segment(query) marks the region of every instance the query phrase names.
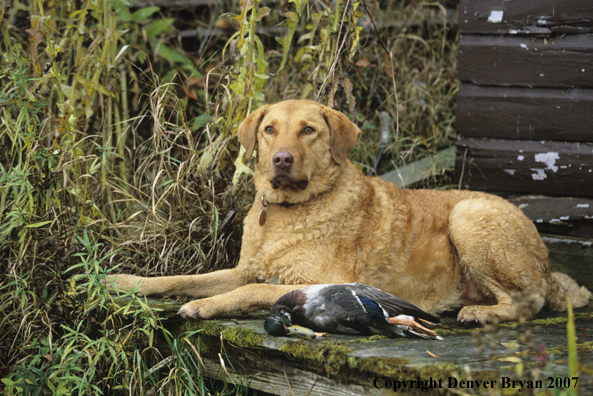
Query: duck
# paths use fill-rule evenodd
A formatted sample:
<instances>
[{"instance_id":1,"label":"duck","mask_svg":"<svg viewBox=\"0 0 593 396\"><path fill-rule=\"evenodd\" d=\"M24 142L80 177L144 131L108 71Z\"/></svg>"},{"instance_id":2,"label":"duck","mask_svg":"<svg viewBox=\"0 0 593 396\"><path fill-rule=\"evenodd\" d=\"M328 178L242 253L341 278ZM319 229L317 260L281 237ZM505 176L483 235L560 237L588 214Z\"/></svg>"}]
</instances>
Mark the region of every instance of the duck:
<instances>
[{"instance_id":1,"label":"duck","mask_svg":"<svg viewBox=\"0 0 593 396\"><path fill-rule=\"evenodd\" d=\"M413 304L376 288L360 283L351 283L347 284L319 284L307 286L287 293L280 297L272 308L270 315L264 323L264 328L271 336L294 336L304 339L313 339L318 336L317 332L359 335L382 335L392 338L403 338L412 337L442 340L432 328L438 326L440 319L425 312Z\"/></svg>"}]
</instances>

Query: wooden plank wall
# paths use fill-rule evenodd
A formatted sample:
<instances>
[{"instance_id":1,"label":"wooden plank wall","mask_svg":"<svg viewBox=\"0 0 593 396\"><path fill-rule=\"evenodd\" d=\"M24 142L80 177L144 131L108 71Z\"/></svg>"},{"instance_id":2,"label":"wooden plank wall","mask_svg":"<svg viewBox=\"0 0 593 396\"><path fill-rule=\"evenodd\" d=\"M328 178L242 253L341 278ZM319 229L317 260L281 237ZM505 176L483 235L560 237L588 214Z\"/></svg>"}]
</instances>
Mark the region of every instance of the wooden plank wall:
<instances>
[{"instance_id":1,"label":"wooden plank wall","mask_svg":"<svg viewBox=\"0 0 593 396\"><path fill-rule=\"evenodd\" d=\"M457 144L456 177L461 188L486 191L508 196L530 194L540 194L551 197L593 197L593 0L460 0L459 13L460 38L458 64L459 91L457 101L457 126L460 137ZM581 213L581 219L593 219L593 207L585 214ZM559 210L567 211L565 205L557 205ZM555 219L567 217L559 212Z\"/></svg>"}]
</instances>

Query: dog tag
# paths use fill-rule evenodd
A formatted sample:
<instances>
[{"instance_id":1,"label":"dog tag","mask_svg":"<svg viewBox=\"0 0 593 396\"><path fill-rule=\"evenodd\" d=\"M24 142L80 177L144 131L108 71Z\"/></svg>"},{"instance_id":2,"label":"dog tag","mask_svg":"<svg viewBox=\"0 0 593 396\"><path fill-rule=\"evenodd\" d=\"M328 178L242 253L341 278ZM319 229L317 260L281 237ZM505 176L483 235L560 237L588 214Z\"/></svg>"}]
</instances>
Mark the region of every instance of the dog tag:
<instances>
[{"instance_id":1,"label":"dog tag","mask_svg":"<svg viewBox=\"0 0 593 396\"><path fill-rule=\"evenodd\" d=\"M259 225L262 226L265 224L266 220L266 214L268 209L267 200L265 199L265 195L263 195L262 198L262 203L260 209L259 221Z\"/></svg>"},{"instance_id":2,"label":"dog tag","mask_svg":"<svg viewBox=\"0 0 593 396\"><path fill-rule=\"evenodd\" d=\"M266 220L266 213L265 211L261 211L259 217L259 225L262 226L265 224Z\"/></svg>"}]
</instances>

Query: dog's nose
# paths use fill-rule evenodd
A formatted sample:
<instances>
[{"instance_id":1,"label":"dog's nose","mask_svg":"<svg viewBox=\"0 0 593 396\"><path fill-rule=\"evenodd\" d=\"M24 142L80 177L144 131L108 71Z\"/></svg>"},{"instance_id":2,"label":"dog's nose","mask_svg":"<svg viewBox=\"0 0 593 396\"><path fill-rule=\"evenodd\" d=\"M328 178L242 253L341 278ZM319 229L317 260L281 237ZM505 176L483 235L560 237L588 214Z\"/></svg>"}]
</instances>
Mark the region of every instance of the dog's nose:
<instances>
[{"instance_id":1,"label":"dog's nose","mask_svg":"<svg viewBox=\"0 0 593 396\"><path fill-rule=\"evenodd\" d=\"M273 158L273 162L275 166L281 169L284 169L289 167L294 161L294 157L289 153L284 151L280 151L275 154Z\"/></svg>"}]
</instances>

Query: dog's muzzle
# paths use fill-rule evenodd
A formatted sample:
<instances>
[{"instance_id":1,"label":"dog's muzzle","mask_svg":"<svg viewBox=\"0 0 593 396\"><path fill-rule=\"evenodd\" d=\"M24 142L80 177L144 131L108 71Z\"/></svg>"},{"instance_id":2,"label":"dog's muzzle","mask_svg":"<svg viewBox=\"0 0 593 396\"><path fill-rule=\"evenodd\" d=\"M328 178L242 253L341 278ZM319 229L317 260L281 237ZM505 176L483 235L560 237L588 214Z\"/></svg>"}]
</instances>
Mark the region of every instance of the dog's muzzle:
<instances>
[{"instance_id":1,"label":"dog's muzzle","mask_svg":"<svg viewBox=\"0 0 593 396\"><path fill-rule=\"evenodd\" d=\"M274 175L270 181L273 189L278 189L283 186L288 186L303 190L308 186L308 180L295 180L291 175L291 170L294 163L294 159L293 155L286 151L279 151L273 156L272 161L274 168Z\"/></svg>"}]
</instances>

